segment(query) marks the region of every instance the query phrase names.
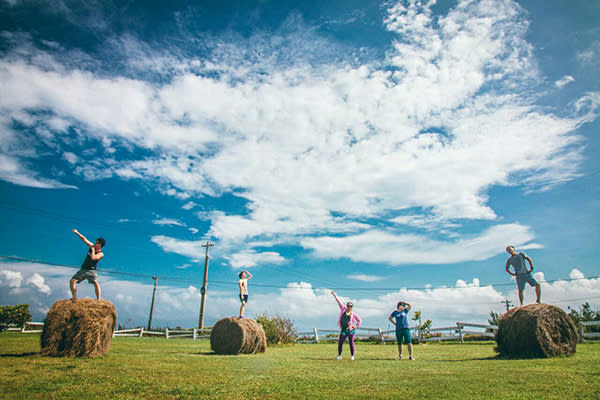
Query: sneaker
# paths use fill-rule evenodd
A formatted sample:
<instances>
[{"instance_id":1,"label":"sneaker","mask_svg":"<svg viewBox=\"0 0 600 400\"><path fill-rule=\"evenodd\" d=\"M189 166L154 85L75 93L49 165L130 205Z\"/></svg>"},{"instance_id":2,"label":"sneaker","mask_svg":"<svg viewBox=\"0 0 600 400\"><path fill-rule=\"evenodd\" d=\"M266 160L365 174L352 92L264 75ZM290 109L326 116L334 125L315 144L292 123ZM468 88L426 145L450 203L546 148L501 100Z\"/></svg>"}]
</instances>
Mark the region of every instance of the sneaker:
<instances>
[{"instance_id":1,"label":"sneaker","mask_svg":"<svg viewBox=\"0 0 600 400\"><path fill-rule=\"evenodd\" d=\"M397 360L401 360L404 358L401 356L397 356L396 358Z\"/></svg>"},{"instance_id":2,"label":"sneaker","mask_svg":"<svg viewBox=\"0 0 600 400\"><path fill-rule=\"evenodd\" d=\"M415 358L411 356L410 355L409 360L413 360L414 362Z\"/></svg>"},{"instance_id":3,"label":"sneaker","mask_svg":"<svg viewBox=\"0 0 600 400\"><path fill-rule=\"evenodd\" d=\"M334 359L338 360L342 360L342 356L340 355L339 355Z\"/></svg>"},{"instance_id":4,"label":"sneaker","mask_svg":"<svg viewBox=\"0 0 600 400\"><path fill-rule=\"evenodd\" d=\"M351 356L351 360L354 360L354 356Z\"/></svg>"}]
</instances>

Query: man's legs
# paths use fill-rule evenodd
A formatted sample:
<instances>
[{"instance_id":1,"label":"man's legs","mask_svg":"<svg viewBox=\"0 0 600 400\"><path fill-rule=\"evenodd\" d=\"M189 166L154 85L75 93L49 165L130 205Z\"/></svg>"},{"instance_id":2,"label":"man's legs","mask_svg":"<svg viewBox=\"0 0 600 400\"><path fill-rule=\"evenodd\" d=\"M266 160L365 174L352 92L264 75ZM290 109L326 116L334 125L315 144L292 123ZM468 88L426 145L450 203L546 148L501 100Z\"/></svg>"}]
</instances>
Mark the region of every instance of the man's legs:
<instances>
[{"instance_id":1,"label":"man's legs","mask_svg":"<svg viewBox=\"0 0 600 400\"><path fill-rule=\"evenodd\" d=\"M536 300L537 303L540 303L541 299L541 288L538 282L537 284L536 282L535 287L535 291L537 299Z\"/></svg>"},{"instance_id":2,"label":"man's legs","mask_svg":"<svg viewBox=\"0 0 600 400\"><path fill-rule=\"evenodd\" d=\"M77 297L77 287L76 289L77 280L75 279L71 279L70 282L70 288L72 295L72 299L76 299Z\"/></svg>"},{"instance_id":3,"label":"man's legs","mask_svg":"<svg viewBox=\"0 0 600 400\"><path fill-rule=\"evenodd\" d=\"M401 341L398 341L398 358L402 358L402 345Z\"/></svg>"},{"instance_id":4,"label":"man's legs","mask_svg":"<svg viewBox=\"0 0 600 400\"><path fill-rule=\"evenodd\" d=\"M240 317L243 317L244 315L245 305L246 305L245 301L242 301L242 303L240 309Z\"/></svg>"},{"instance_id":5,"label":"man's legs","mask_svg":"<svg viewBox=\"0 0 600 400\"><path fill-rule=\"evenodd\" d=\"M523 290L519 289L518 291L518 295L521 307L523 304Z\"/></svg>"},{"instance_id":6,"label":"man's legs","mask_svg":"<svg viewBox=\"0 0 600 400\"><path fill-rule=\"evenodd\" d=\"M409 353L409 359L414 360L413 353L413 347L411 342L410 341L407 345Z\"/></svg>"},{"instance_id":7,"label":"man's legs","mask_svg":"<svg viewBox=\"0 0 600 400\"><path fill-rule=\"evenodd\" d=\"M97 300L100 300L101 298L101 289L97 281L94 281L93 284L95 288L95 293L97 297Z\"/></svg>"}]
</instances>

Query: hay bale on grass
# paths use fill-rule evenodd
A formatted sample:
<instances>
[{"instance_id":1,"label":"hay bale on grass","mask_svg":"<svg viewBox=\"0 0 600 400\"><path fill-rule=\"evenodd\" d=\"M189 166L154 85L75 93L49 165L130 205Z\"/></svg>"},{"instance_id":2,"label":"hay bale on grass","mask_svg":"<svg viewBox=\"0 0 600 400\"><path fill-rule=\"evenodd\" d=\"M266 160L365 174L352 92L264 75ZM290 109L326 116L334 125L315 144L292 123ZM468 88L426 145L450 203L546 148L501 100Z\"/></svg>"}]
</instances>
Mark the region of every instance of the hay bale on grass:
<instances>
[{"instance_id":1,"label":"hay bale on grass","mask_svg":"<svg viewBox=\"0 0 600 400\"><path fill-rule=\"evenodd\" d=\"M219 354L237 354L241 353L248 354L267 351L266 336L262 326L255 321L248 318L229 317L219 320L213 327L211 333L211 347L213 351Z\"/></svg>"},{"instance_id":2,"label":"hay bale on grass","mask_svg":"<svg viewBox=\"0 0 600 400\"><path fill-rule=\"evenodd\" d=\"M81 299L73 300L58 300L50 309L45 320L41 339L42 355L65 357L93 357L106 355L109 350L117 319L115 306L110 302L106 300Z\"/></svg>"},{"instance_id":3,"label":"hay bale on grass","mask_svg":"<svg viewBox=\"0 0 600 400\"><path fill-rule=\"evenodd\" d=\"M529 357L550 357L562 355L571 355L575 353L578 336L575 326L570 317L560 308L552 305L544 304L533 304L512 309L502 315L499 321L496 336L497 345L496 350L500 355L522 356Z\"/></svg>"}]
</instances>

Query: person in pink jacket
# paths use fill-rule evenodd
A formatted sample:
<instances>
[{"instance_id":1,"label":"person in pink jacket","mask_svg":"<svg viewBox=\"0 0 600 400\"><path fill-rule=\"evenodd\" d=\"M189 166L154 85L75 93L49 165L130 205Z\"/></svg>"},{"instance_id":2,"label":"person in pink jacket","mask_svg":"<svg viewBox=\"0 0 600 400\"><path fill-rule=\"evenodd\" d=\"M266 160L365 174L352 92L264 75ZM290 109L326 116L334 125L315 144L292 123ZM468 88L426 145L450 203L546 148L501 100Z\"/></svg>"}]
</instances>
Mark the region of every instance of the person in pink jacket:
<instances>
[{"instance_id":1,"label":"person in pink jacket","mask_svg":"<svg viewBox=\"0 0 600 400\"><path fill-rule=\"evenodd\" d=\"M355 350L354 341L355 329L359 327L362 321L358 315L353 310L353 303L349 302L344 306L333 290L331 292L341 309L338 319L338 325L341 329L341 330L338 342L338 356L335 358L341 361L342 357L343 344L348 336L351 355L351 360L354 360L354 356Z\"/></svg>"}]
</instances>

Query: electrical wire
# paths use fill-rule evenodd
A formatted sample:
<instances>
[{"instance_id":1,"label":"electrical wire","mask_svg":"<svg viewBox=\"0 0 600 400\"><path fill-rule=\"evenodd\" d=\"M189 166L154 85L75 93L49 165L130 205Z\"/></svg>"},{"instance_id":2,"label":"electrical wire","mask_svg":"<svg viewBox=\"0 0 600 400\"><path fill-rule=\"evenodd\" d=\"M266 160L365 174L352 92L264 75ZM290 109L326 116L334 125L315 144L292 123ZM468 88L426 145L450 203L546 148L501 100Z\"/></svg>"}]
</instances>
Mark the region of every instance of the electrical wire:
<instances>
[{"instance_id":1,"label":"electrical wire","mask_svg":"<svg viewBox=\"0 0 600 400\"><path fill-rule=\"evenodd\" d=\"M501 286L513 286L515 283L490 283L485 285L473 286L452 286L446 285L438 286L412 287L405 288L401 287L335 287L327 288L332 290L355 291L395 291L400 289L409 290L418 290L425 291L445 289L452 289L450 290L480 288L490 286L496 287ZM104 273L110 274L152 279L153 276L159 276L160 280L175 281L189 283L202 284L201 281L192 279L153 274L146 274L136 273L106 269L99 270ZM77 266L31 259L21 257L13 256L0 255L0 258L14 261L25 262L78 269L81 268ZM258 287L282 289L314 290L314 287L295 287L267 284L252 283L254 287ZM556 279L539 281L541 283L568 282L580 280L598 279L600 276L592 276L592 277ZM211 284L232 286L236 286L238 282L211 280Z\"/></svg>"}]
</instances>

